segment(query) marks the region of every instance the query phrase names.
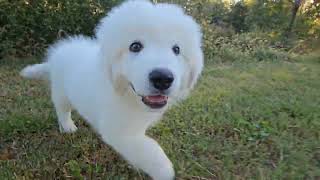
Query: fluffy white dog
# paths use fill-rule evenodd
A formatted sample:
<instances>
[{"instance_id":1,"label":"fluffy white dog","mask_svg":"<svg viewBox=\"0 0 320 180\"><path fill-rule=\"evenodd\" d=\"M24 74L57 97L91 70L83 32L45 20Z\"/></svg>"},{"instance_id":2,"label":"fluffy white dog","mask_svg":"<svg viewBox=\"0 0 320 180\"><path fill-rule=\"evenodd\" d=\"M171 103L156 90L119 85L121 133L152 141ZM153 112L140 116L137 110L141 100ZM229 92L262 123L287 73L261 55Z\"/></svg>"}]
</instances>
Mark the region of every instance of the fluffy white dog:
<instances>
[{"instance_id":1,"label":"fluffy white dog","mask_svg":"<svg viewBox=\"0 0 320 180\"><path fill-rule=\"evenodd\" d=\"M184 13L182 9L175 5L169 4L154 4L145 0L129 0L112 10L107 17L103 18L96 29L96 39L80 36L58 42L49 49L47 59L44 63L29 66L22 70L21 75L27 78L44 79L50 81L52 98L56 111L61 132L73 132L78 129L71 118L71 112L72 108L78 111L101 136L103 140L121 154L125 159L157 180L168 180L174 178L174 170L171 162L157 142L145 135L146 129L159 120L167 108L180 99L184 98L192 88L200 75L203 65L203 54L201 48L201 29L192 18Z\"/></svg>"}]
</instances>

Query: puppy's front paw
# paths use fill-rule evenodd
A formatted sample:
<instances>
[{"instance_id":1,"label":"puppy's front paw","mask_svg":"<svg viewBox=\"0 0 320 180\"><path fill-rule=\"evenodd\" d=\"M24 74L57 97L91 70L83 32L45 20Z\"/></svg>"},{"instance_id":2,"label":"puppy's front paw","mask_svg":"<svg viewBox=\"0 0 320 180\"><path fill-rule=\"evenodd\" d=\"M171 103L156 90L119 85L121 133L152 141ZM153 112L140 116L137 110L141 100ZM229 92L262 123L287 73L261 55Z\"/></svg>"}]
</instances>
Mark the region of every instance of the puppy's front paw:
<instances>
[{"instance_id":1,"label":"puppy's front paw","mask_svg":"<svg viewBox=\"0 0 320 180\"><path fill-rule=\"evenodd\" d=\"M59 128L61 133L71 133L75 132L78 128L77 127L72 120L70 121L68 121L64 123L59 123Z\"/></svg>"},{"instance_id":2,"label":"puppy's front paw","mask_svg":"<svg viewBox=\"0 0 320 180\"><path fill-rule=\"evenodd\" d=\"M153 176L153 179L156 180L174 180L175 176L175 174L174 170L172 166L166 166L168 167L159 168L158 171L157 175Z\"/></svg>"}]
</instances>

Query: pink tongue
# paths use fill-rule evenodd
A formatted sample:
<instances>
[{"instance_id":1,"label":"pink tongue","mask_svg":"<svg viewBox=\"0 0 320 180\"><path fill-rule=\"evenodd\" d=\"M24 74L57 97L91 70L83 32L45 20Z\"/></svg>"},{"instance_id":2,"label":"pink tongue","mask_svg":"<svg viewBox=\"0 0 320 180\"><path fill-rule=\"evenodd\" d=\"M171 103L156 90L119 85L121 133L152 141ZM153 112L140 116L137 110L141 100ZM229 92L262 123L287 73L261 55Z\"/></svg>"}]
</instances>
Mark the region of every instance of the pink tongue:
<instances>
[{"instance_id":1,"label":"pink tongue","mask_svg":"<svg viewBox=\"0 0 320 180\"><path fill-rule=\"evenodd\" d=\"M147 96L146 99L151 102L162 102L167 100L167 97L165 96L158 95L156 96Z\"/></svg>"}]
</instances>

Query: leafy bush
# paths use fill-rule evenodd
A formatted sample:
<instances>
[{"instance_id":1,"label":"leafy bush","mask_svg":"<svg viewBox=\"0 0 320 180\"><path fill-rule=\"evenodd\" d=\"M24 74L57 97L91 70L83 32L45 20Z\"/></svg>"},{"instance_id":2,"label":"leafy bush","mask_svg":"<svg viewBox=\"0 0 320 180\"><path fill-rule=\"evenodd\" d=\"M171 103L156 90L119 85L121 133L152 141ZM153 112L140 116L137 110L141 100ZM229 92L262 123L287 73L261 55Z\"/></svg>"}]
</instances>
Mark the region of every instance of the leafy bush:
<instances>
[{"instance_id":1,"label":"leafy bush","mask_svg":"<svg viewBox=\"0 0 320 180\"><path fill-rule=\"evenodd\" d=\"M276 61L289 60L290 58L289 54L284 52L279 51L275 49L269 48L258 48L254 50L253 53L252 52L254 58L259 61Z\"/></svg>"},{"instance_id":2,"label":"leafy bush","mask_svg":"<svg viewBox=\"0 0 320 180\"><path fill-rule=\"evenodd\" d=\"M41 53L46 46L57 38L57 34L59 30L63 30L68 33L73 34L77 34L82 33L88 35L92 35L94 27L100 17L115 4L118 0L99 1L85 0L62 0L58 1L52 0L41 0L37 1L27 0L18 0L12 1L8 0L0 1L0 57L5 55L22 56L27 56Z\"/></svg>"},{"instance_id":3,"label":"leafy bush","mask_svg":"<svg viewBox=\"0 0 320 180\"><path fill-rule=\"evenodd\" d=\"M212 30L205 33L205 38L210 37L212 38L205 39L204 47L207 61L218 62L254 61L276 61L287 60L291 59L291 55L289 53L279 49L279 46L274 45L269 35L265 33L250 33L234 34L230 36L219 36L217 37L215 32L216 31Z\"/></svg>"},{"instance_id":4,"label":"leafy bush","mask_svg":"<svg viewBox=\"0 0 320 180\"><path fill-rule=\"evenodd\" d=\"M247 32L249 31L249 27L247 23L246 24L246 19L248 15L248 8L243 1L239 1L239 2L235 4L232 8L228 18L229 18L228 20L232 25L234 27L235 31L239 33L242 32Z\"/></svg>"},{"instance_id":5,"label":"leafy bush","mask_svg":"<svg viewBox=\"0 0 320 180\"><path fill-rule=\"evenodd\" d=\"M309 38L320 39L320 29L319 12L320 4L307 4L297 18L293 32L294 36L288 38L282 34L287 27L291 14L292 3L288 1L259 1L255 0L251 1L241 0L236 3L220 0L152 0L155 2L170 2L179 4L201 24L204 34L204 46L206 59L212 59L220 53L224 54L237 53L233 56L240 56L241 53L246 56L255 52L259 58L265 55L261 52L257 51L258 48L267 49L271 51L275 48L287 51L297 47L297 42ZM63 0L59 1L51 0L41 0L37 1L27 0L5 0L0 2L0 58L7 55L16 56L26 56L42 54L47 45L53 42L57 39L57 34L61 30L73 35L78 34L92 35L94 28L101 16L113 6L124 0Z\"/></svg>"}]
</instances>

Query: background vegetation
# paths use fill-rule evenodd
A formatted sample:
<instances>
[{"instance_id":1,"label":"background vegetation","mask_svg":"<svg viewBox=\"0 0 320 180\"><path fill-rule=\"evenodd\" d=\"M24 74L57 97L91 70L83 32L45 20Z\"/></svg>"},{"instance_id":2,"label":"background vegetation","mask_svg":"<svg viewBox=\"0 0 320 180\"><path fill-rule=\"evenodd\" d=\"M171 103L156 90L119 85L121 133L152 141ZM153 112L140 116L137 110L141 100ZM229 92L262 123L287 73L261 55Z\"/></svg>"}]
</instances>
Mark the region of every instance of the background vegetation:
<instances>
[{"instance_id":1,"label":"background vegetation","mask_svg":"<svg viewBox=\"0 0 320 180\"><path fill-rule=\"evenodd\" d=\"M188 13L194 16L203 26L205 34L205 45L207 52L214 53L212 50L219 50L221 46L226 40L229 45L234 43L229 41L236 41L237 48L244 50L252 50L252 46L260 46L262 41L264 45L275 46L289 51L294 48L304 51L300 46L312 46L312 43L303 43L306 41L318 41L320 32L320 22L319 18L320 6L318 0L241 0L236 2L225 0L172 0L167 2L177 3L184 6ZM2 0L0 3L0 57L9 56L29 56L43 54L45 48L57 39L58 32L62 30L70 35L80 34L92 35L95 26L100 18L113 6L123 1L121 0L62 0L58 1L54 0L41 0L37 1L21 0L9 1L11 0ZM299 3L296 18L291 18L295 11L297 2ZM248 38L240 35L245 33L250 35ZM292 24L292 19L296 20Z\"/></svg>"},{"instance_id":2,"label":"background vegetation","mask_svg":"<svg viewBox=\"0 0 320 180\"><path fill-rule=\"evenodd\" d=\"M205 69L202 77L196 89L188 100L168 112L160 124L147 133L159 141L174 164L178 179L320 179L320 80L320 0L242 0L238 1L218 0L158 0L158 2L170 2L179 4L201 24L204 32ZM79 116L74 117L79 128L76 134L59 134L55 113L50 101L48 89L41 82L24 80L17 74L24 65L40 61L48 45L56 41L64 32L70 35L79 34L93 35L93 29L100 18L115 5L123 0L0 0L0 178L7 179L149 179L144 174L138 173L109 147L105 145Z\"/></svg>"}]
</instances>

